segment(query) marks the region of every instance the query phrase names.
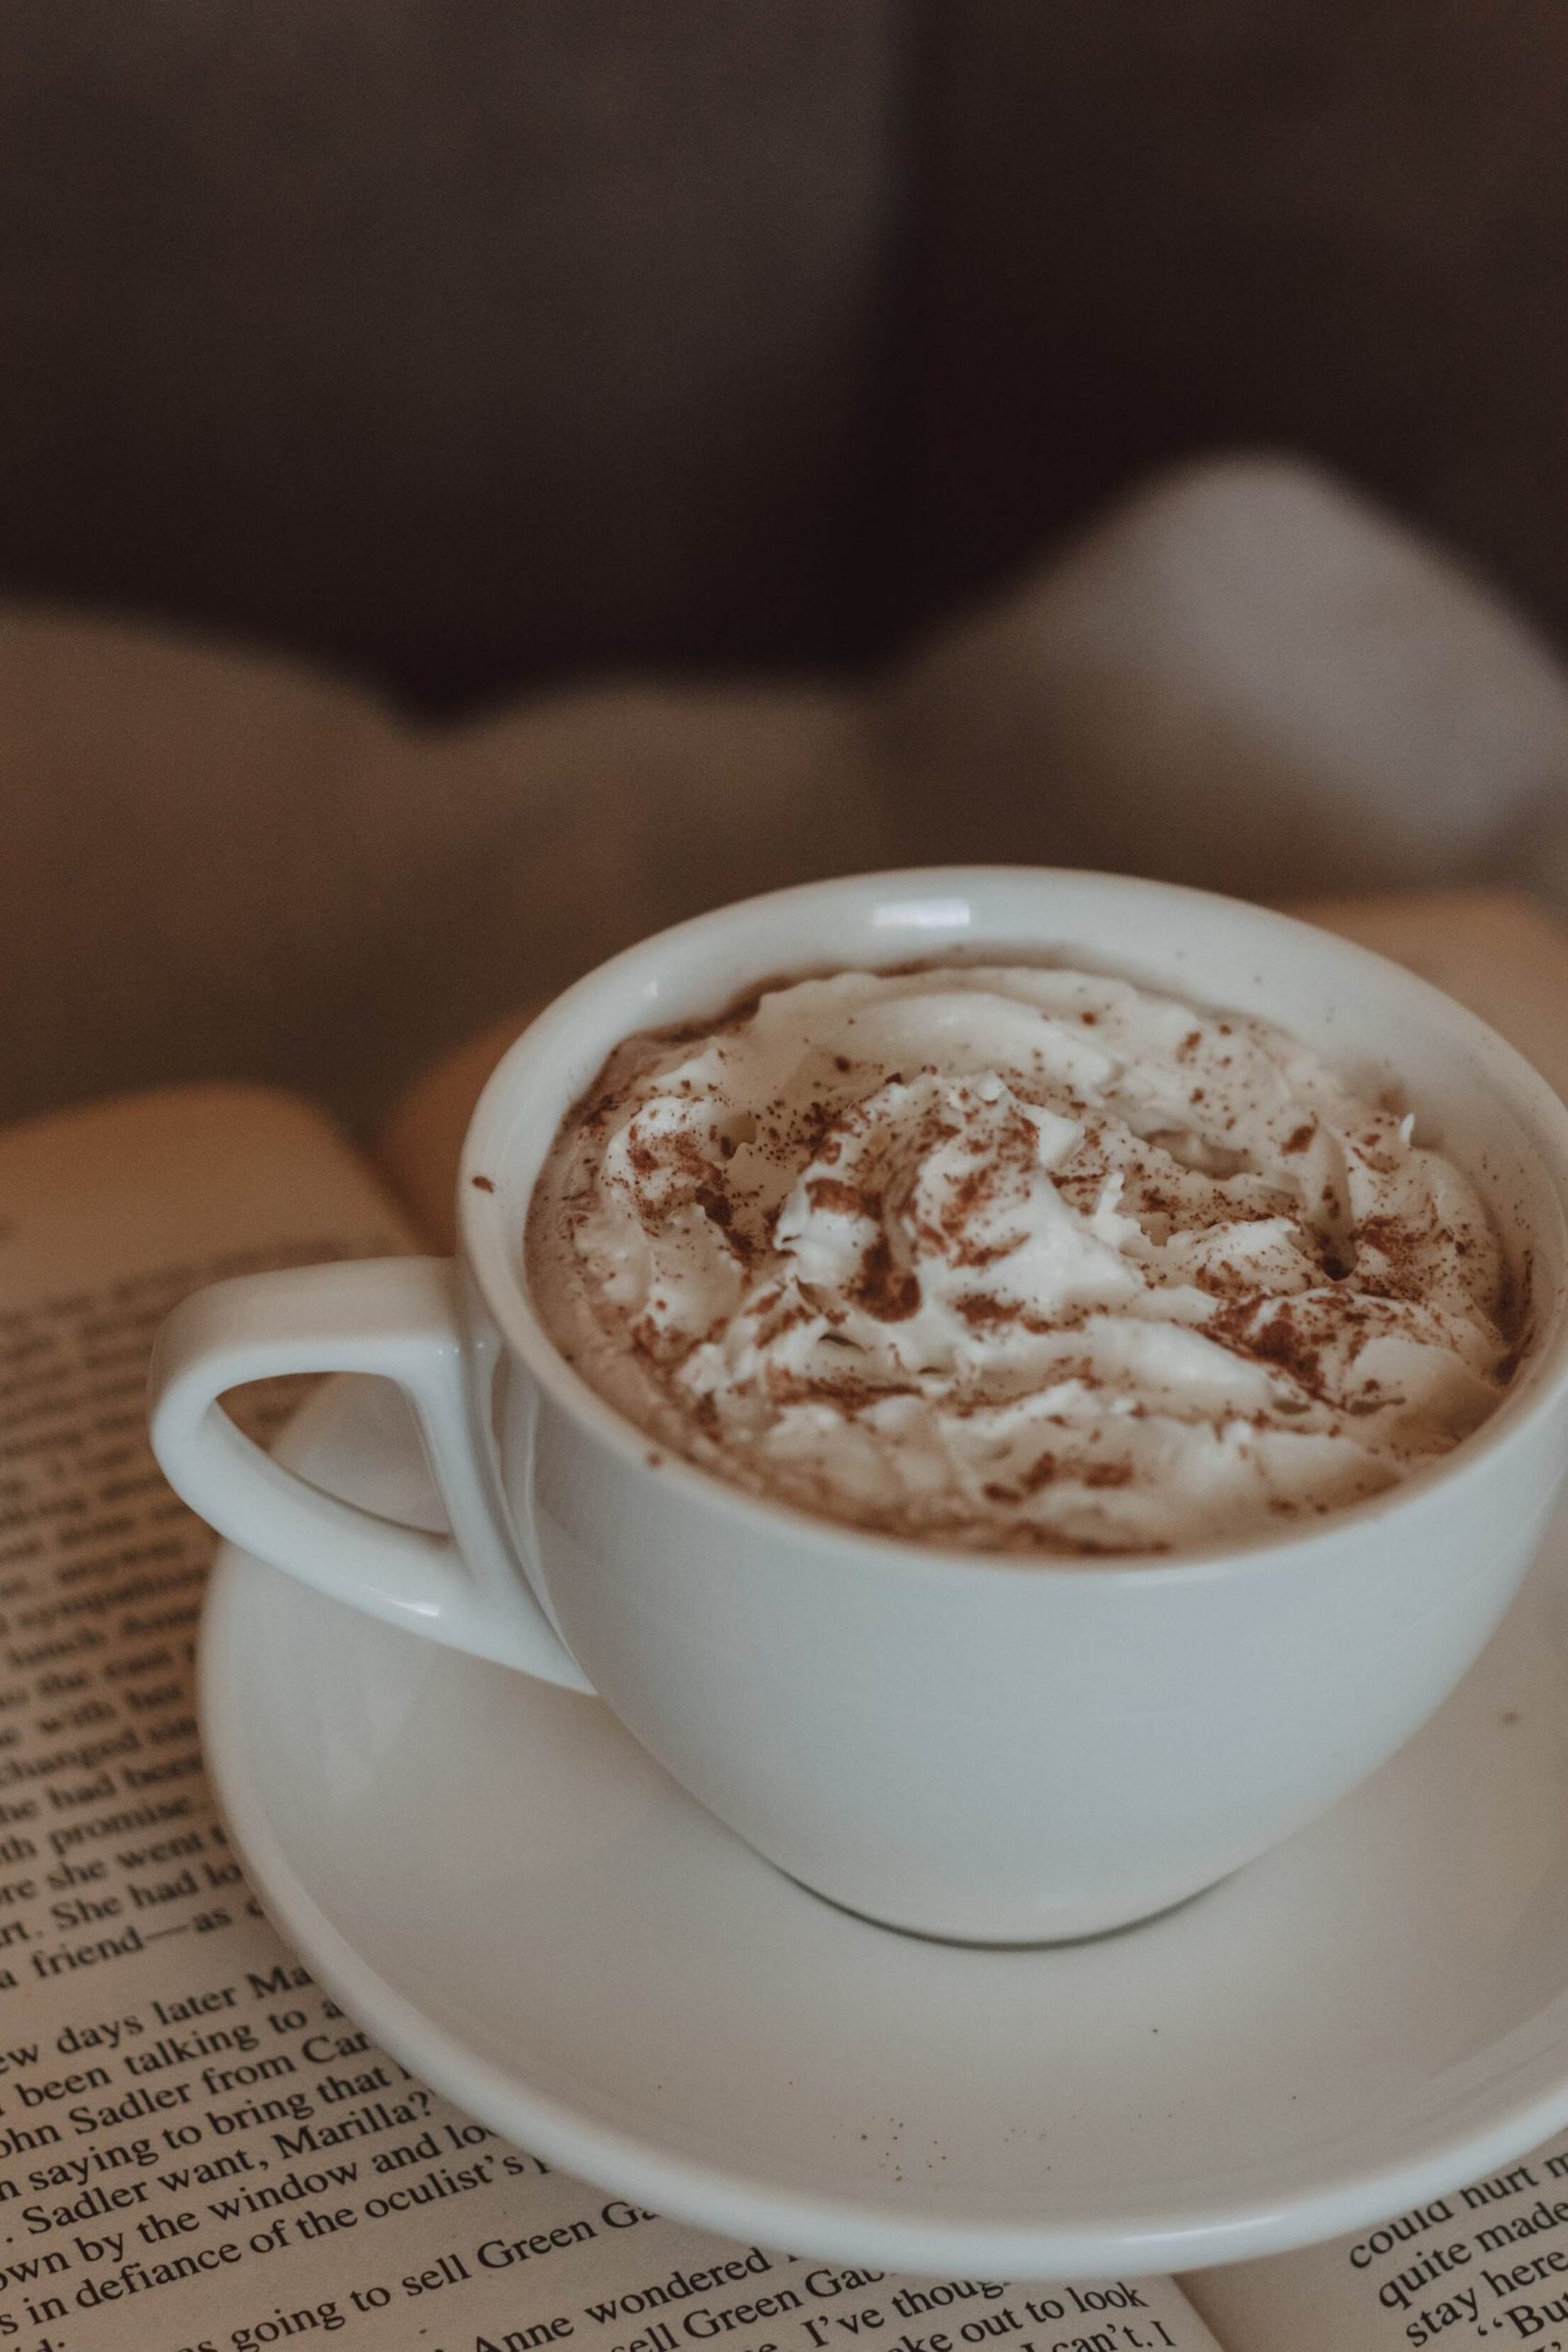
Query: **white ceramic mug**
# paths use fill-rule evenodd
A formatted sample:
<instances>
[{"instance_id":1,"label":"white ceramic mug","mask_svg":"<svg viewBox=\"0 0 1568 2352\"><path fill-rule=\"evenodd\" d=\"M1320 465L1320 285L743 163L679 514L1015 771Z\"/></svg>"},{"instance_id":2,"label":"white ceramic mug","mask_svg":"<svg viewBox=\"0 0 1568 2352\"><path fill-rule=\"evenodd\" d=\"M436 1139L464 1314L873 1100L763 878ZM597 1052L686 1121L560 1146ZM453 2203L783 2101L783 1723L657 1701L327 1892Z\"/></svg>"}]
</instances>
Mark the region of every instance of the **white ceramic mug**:
<instances>
[{"instance_id":1,"label":"white ceramic mug","mask_svg":"<svg viewBox=\"0 0 1568 2352\"><path fill-rule=\"evenodd\" d=\"M688 1790L784 1871L837 1902L898 1927L967 1940L1029 1942L1112 1929L1191 1896L1323 1810L1398 1747L1476 1657L1521 1581L1556 1497L1568 1435L1568 1112L1508 1045L1426 984L1355 946L1257 907L1132 878L984 868L851 878L789 891L700 917L631 950L573 986L521 1036L491 1078L466 1140L456 1262L400 1259L283 1272L220 1284L180 1305L162 1333L153 1367L152 1441L172 1484L224 1535L317 1588L416 1632L600 1697ZM538 1324L523 1282L523 1235L531 1187L562 1120L625 1035L717 1013L763 976L935 958L954 954L1103 968L1208 1007L1238 1008L1281 1022L1362 1086L1396 1086L1427 1133L1480 1183L1515 1258L1533 1269L1533 1339L1498 1411L1447 1459L1304 1532L1149 1559L997 1558L903 1544L754 1498L658 1448L580 1382ZM321 1494L256 1450L220 1409L221 1392L261 1376L314 1369L387 1375L406 1389L422 1429L454 1540L395 1526Z\"/></svg>"}]
</instances>

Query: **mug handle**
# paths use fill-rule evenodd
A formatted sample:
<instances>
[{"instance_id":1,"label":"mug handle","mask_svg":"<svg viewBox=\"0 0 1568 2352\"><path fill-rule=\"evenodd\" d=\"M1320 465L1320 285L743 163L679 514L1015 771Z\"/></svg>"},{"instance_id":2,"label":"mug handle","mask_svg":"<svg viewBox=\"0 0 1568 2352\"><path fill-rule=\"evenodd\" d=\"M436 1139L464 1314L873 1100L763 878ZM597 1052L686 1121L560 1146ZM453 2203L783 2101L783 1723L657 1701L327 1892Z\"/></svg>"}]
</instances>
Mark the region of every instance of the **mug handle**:
<instances>
[{"instance_id":1,"label":"mug handle","mask_svg":"<svg viewBox=\"0 0 1568 2352\"><path fill-rule=\"evenodd\" d=\"M160 1467L180 1496L229 1541L328 1595L423 1636L581 1692L592 1690L520 1574L481 1471L473 1439L453 1262L437 1258L397 1257L320 1265L230 1279L192 1295L172 1311L157 1336L150 1368L150 1436ZM308 1372L347 1372L391 1378L413 1407L453 1535L443 1536L387 1519L328 1494L274 1460L238 1429L218 1399L245 1382Z\"/></svg>"}]
</instances>

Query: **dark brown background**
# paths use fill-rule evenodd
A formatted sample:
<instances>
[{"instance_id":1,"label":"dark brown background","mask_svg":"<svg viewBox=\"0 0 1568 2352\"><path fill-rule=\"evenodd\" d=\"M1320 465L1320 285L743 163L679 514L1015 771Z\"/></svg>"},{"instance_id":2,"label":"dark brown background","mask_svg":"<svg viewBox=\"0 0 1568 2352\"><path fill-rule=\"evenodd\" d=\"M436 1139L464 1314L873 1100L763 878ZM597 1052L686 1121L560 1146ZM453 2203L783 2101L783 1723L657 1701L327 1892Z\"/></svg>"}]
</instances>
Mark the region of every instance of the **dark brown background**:
<instances>
[{"instance_id":1,"label":"dark brown background","mask_svg":"<svg viewBox=\"0 0 1568 2352\"><path fill-rule=\"evenodd\" d=\"M0 587L217 623L346 662L416 703L446 706L567 671L633 663L854 662L1007 569L1154 458L1242 441L1305 447L1458 541L1560 631L1568 626L1568 29L1557 0L1097 0L1076 9L996 0L12 0L0 13Z\"/></svg>"}]
</instances>

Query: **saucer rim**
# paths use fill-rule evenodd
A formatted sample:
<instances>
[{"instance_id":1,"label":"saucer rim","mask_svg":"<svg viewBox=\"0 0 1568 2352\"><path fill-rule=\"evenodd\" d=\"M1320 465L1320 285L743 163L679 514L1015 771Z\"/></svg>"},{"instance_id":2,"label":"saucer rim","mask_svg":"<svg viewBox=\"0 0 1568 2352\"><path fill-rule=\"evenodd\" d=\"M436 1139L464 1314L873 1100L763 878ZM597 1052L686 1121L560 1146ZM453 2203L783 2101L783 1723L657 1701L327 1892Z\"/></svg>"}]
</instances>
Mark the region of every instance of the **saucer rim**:
<instances>
[{"instance_id":1,"label":"saucer rim","mask_svg":"<svg viewBox=\"0 0 1568 2352\"><path fill-rule=\"evenodd\" d=\"M416 2077L504 2138L607 2191L635 2198L667 2217L740 2240L927 2276L982 2276L1012 2279L1178 2275L1299 2249L1446 2194L1497 2168L1568 2126L1568 1984L1533 2021L1542 2033L1554 2027L1562 2054L1556 2080L1524 2095L1503 2104L1484 2127L1450 2140L1432 2125L1407 2157L1342 2175L1321 2174L1313 2185L1152 2211L1112 2223L987 2221L982 2215L918 2210L919 2183L904 2183L902 2196L867 2188L852 2197L817 2193L670 2148L644 2132L608 2124L477 2053L396 1987L325 1914L293 1865L248 1770L242 1732L245 1642L237 1637L246 1601L284 1574L226 1543L217 1552L198 1639L197 1698L203 1747L213 1793L251 1890L278 1932L336 2002ZM333 1380L308 1399L284 1435L290 1452L333 1441L353 1383ZM802 1905L818 1899L803 1888L791 1888Z\"/></svg>"}]
</instances>

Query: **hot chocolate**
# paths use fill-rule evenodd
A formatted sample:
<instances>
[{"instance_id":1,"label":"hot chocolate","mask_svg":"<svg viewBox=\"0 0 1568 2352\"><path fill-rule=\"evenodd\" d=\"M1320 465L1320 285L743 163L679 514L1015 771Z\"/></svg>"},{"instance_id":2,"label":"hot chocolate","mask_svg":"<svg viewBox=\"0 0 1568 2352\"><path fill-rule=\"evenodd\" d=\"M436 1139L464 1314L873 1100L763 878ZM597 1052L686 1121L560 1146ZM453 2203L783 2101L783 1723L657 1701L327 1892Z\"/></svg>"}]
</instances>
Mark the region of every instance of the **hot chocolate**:
<instances>
[{"instance_id":1,"label":"hot chocolate","mask_svg":"<svg viewBox=\"0 0 1568 2352\"><path fill-rule=\"evenodd\" d=\"M659 1444L753 1493L881 1533L990 1552L1083 1554L1156 1551L1286 1529L1378 1493L1460 1442L1499 1401L1511 1363L1506 1271L1496 1233L1473 1185L1395 1109L1356 1099L1319 1056L1278 1028L1076 971L1009 964L838 975L778 986L705 1030L634 1036L618 1048L561 1132L535 1192L526 1238L528 1284L551 1337L591 1386Z\"/></svg>"}]
</instances>

